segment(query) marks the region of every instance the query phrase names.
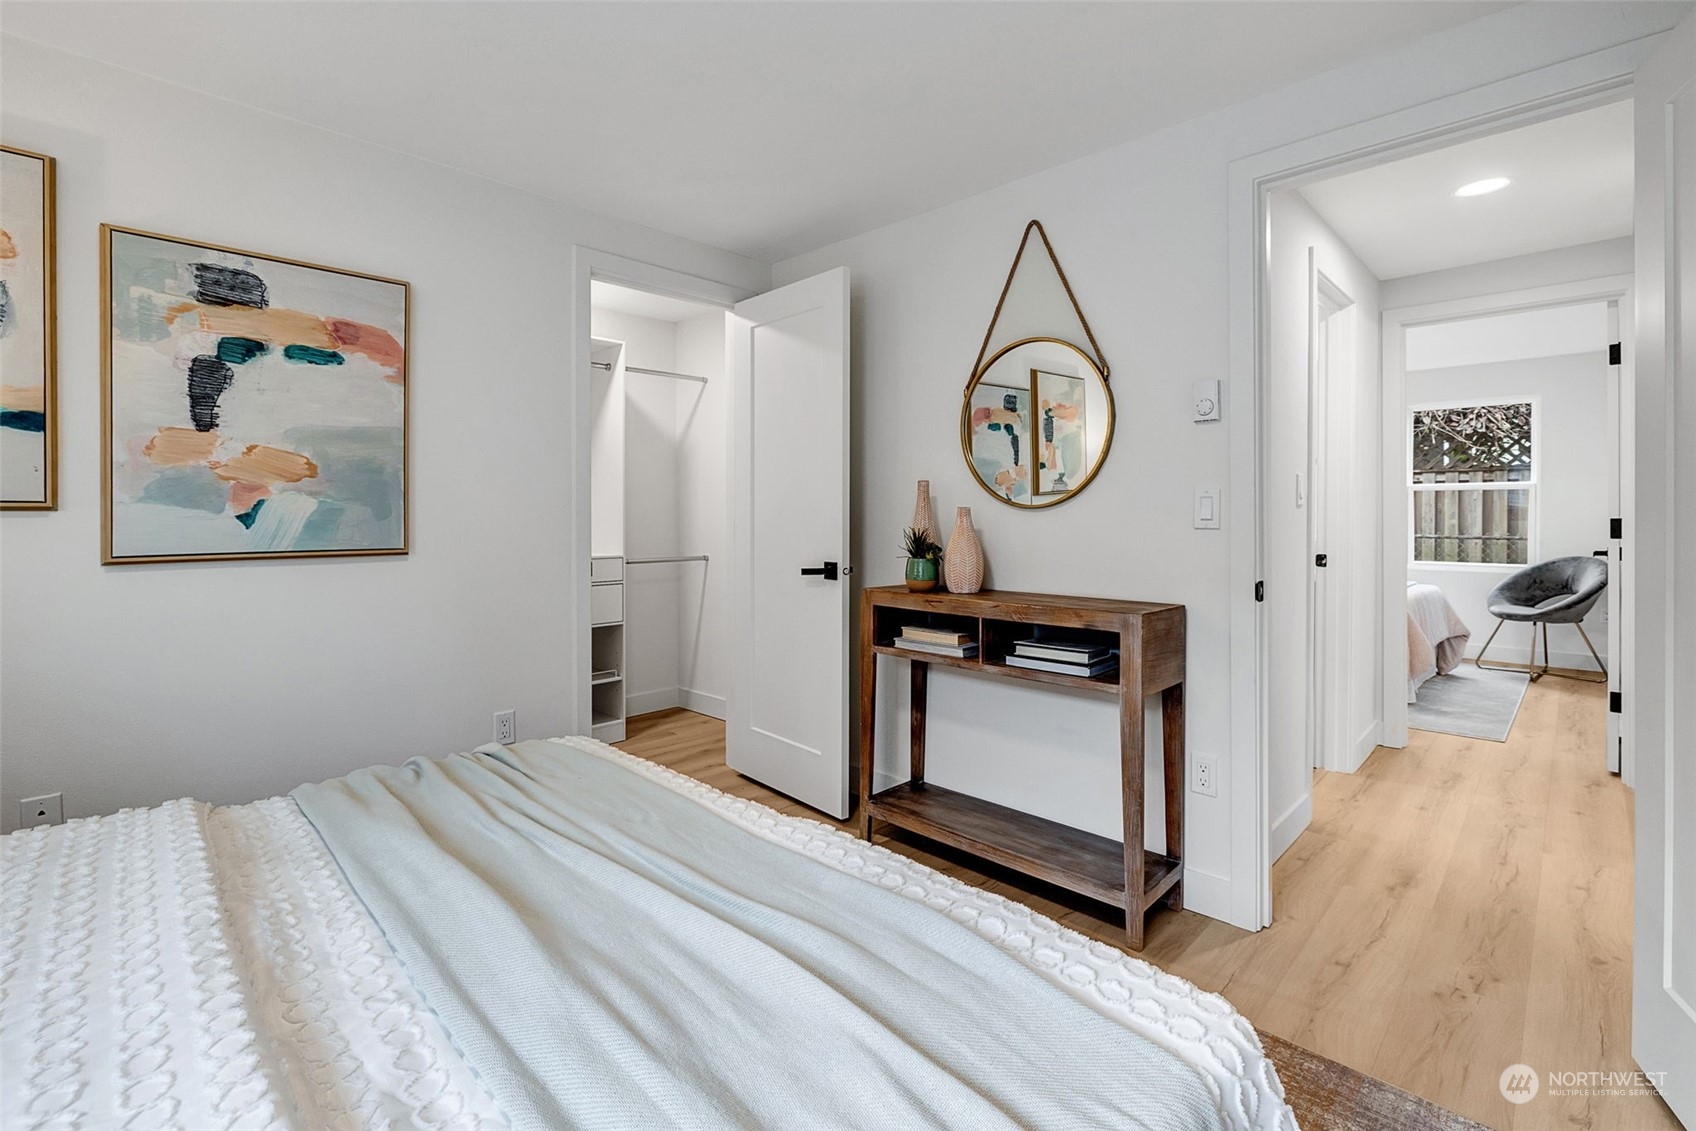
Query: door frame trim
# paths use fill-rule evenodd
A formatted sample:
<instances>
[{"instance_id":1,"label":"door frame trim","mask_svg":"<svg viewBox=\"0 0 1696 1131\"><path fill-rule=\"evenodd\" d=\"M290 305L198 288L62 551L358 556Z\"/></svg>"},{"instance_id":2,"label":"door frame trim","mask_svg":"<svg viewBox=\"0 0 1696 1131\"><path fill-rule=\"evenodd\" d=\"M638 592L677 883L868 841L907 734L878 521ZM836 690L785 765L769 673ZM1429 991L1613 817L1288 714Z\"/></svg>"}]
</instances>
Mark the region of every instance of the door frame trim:
<instances>
[{"instance_id":1,"label":"door frame trim","mask_svg":"<svg viewBox=\"0 0 1696 1131\"><path fill-rule=\"evenodd\" d=\"M1384 704L1381 746L1404 747L1409 739L1405 696L1405 607L1391 597L1405 581L1408 570L1408 488L1405 474L1409 451L1404 332L1410 327L1525 311L1595 303L1619 303L1622 311L1630 309L1635 279L1630 275L1614 275L1382 310L1382 451L1380 504L1383 566L1380 617L1385 638L1382 662ZM1619 591L1627 597L1609 612L1620 619L1622 635L1629 635L1636 553L1627 551L1622 562L1609 562L1622 573ZM1621 409L1609 447L1616 464L1623 470L1634 450L1635 425ZM1634 370L1634 342L1621 326L1622 356L1619 381L1622 406L1631 404L1630 387ZM1621 479L1620 516L1626 518L1627 549L1635 535L1633 500L1625 479ZM1632 666L1623 646L1621 656L1609 656L1609 670L1618 672L1620 692L1628 694ZM1629 740L1624 745L1622 778L1627 786L1634 782L1634 761Z\"/></svg>"},{"instance_id":2,"label":"door frame trim","mask_svg":"<svg viewBox=\"0 0 1696 1131\"><path fill-rule=\"evenodd\" d=\"M1264 603L1255 600L1255 584L1264 577L1264 389L1269 369L1267 266L1271 193L1281 190L1630 97L1635 69L1662 40L1657 34L1424 103L1233 161L1228 167L1229 335L1230 372L1228 384L1231 498L1240 501L1229 539L1231 740L1227 780L1232 828L1230 922L1253 931L1271 924L1272 916L1267 728L1269 651Z\"/></svg>"},{"instance_id":3,"label":"door frame trim","mask_svg":"<svg viewBox=\"0 0 1696 1131\"><path fill-rule=\"evenodd\" d=\"M593 698L588 676L592 668L589 602L591 443L591 282L599 280L729 310L734 304L757 293L730 284L575 244L571 249L571 307L569 323L570 437L570 545L575 548L564 568L565 585L573 606L571 623L581 627L571 645L567 697L572 706L571 734L590 735Z\"/></svg>"},{"instance_id":4,"label":"door frame trim","mask_svg":"<svg viewBox=\"0 0 1696 1131\"><path fill-rule=\"evenodd\" d=\"M1358 302L1318 266L1316 248L1308 247L1308 497L1307 502L1308 554L1335 552L1331 541L1339 519L1331 510L1337 454L1331 433L1335 387L1332 370L1338 363L1332 339L1345 314L1352 356L1347 362L1352 377L1359 359L1357 332ZM1313 566L1309 571L1310 587L1323 590L1309 605L1306 668L1311 675L1307 698L1310 712L1307 730L1308 763L1317 770L1351 772L1357 767L1352 736L1346 733L1346 708L1328 686L1336 676L1349 639L1341 612L1346 606L1346 597L1333 582L1334 573L1320 575ZM1312 475L1316 449L1322 461L1322 476ZM1325 531L1315 532L1315 514L1323 515ZM1305 794L1311 807L1311 786Z\"/></svg>"}]
</instances>

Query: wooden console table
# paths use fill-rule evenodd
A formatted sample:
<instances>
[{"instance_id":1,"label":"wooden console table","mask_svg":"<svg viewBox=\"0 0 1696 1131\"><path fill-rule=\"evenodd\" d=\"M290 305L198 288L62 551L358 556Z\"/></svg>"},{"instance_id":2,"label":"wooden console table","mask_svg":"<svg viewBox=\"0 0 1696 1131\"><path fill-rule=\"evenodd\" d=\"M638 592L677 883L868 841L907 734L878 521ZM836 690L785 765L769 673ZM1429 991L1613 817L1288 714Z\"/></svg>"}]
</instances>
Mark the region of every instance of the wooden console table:
<instances>
[{"instance_id":1,"label":"wooden console table","mask_svg":"<svg viewBox=\"0 0 1696 1131\"><path fill-rule=\"evenodd\" d=\"M861 597L859 631L861 673L859 730L861 835L870 841L875 820L881 820L1090 897L1124 907L1130 948L1142 949L1146 911L1160 900L1181 910L1183 880L1185 608L1180 605L997 591L966 595L909 592L904 586L866 588ZM994 677L1083 689L1118 697L1124 839L1122 843L924 781L928 674L931 663ZM877 656L910 660L911 700L910 781L873 793ZM1018 641L1032 637L1114 645L1121 652L1118 670L1095 678L1016 667L1004 662ZM1162 696L1165 854L1144 851L1144 699L1155 692ZM969 634L978 644L977 656L962 659L895 647L894 640L908 624Z\"/></svg>"}]
</instances>

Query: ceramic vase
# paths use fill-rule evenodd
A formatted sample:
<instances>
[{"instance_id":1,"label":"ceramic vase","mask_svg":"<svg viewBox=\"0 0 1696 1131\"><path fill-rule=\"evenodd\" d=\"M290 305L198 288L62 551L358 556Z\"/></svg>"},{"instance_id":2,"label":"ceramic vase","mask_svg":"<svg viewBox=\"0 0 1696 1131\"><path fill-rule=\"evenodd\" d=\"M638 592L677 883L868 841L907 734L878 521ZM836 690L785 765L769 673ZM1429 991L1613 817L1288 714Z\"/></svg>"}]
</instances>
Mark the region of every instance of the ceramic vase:
<instances>
[{"instance_id":1,"label":"ceramic vase","mask_svg":"<svg viewBox=\"0 0 1696 1131\"><path fill-rule=\"evenodd\" d=\"M917 480L915 509L910 527L920 532L934 542L936 535L930 492L929 480Z\"/></svg>"},{"instance_id":2,"label":"ceramic vase","mask_svg":"<svg viewBox=\"0 0 1696 1131\"><path fill-rule=\"evenodd\" d=\"M956 511L956 521L944 558L944 578L949 591L958 594L976 593L982 588L985 572L982 544L972 524L971 507L959 507Z\"/></svg>"},{"instance_id":3,"label":"ceramic vase","mask_svg":"<svg viewBox=\"0 0 1696 1131\"><path fill-rule=\"evenodd\" d=\"M938 562L933 558L909 558L906 564L905 583L908 590L916 592L928 592L937 588L939 575Z\"/></svg>"}]
</instances>

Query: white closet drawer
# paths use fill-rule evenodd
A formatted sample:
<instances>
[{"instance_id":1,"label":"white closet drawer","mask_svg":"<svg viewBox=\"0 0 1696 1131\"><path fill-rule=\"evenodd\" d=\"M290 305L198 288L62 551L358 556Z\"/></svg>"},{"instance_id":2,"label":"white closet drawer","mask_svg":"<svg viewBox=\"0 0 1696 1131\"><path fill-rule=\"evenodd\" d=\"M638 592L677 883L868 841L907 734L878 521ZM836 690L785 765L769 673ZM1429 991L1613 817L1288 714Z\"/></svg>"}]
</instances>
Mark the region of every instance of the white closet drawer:
<instances>
[{"instance_id":1,"label":"white closet drawer","mask_svg":"<svg viewBox=\"0 0 1696 1131\"><path fill-rule=\"evenodd\" d=\"M591 583L598 583L615 582L624 580L624 558L615 556L608 557L591 557Z\"/></svg>"},{"instance_id":2,"label":"white closet drawer","mask_svg":"<svg viewBox=\"0 0 1696 1131\"><path fill-rule=\"evenodd\" d=\"M621 623L624 619L624 586L620 583L592 584L590 601L591 625L597 625Z\"/></svg>"}]
</instances>

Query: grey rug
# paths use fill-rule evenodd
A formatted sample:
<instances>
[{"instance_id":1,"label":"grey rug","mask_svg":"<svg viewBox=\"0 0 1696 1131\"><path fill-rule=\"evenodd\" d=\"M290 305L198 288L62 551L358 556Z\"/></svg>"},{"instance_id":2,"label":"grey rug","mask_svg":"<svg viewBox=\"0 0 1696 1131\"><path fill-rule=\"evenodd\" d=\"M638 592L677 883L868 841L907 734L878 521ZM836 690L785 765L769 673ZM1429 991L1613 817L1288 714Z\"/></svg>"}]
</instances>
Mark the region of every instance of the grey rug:
<instances>
[{"instance_id":1,"label":"grey rug","mask_svg":"<svg viewBox=\"0 0 1696 1131\"><path fill-rule=\"evenodd\" d=\"M1499 742L1506 741L1529 683L1526 673L1480 670L1468 660L1449 673L1432 677L1419 688L1416 702L1408 706L1408 724L1413 728Z\"/></svg>"}]
</instances>

